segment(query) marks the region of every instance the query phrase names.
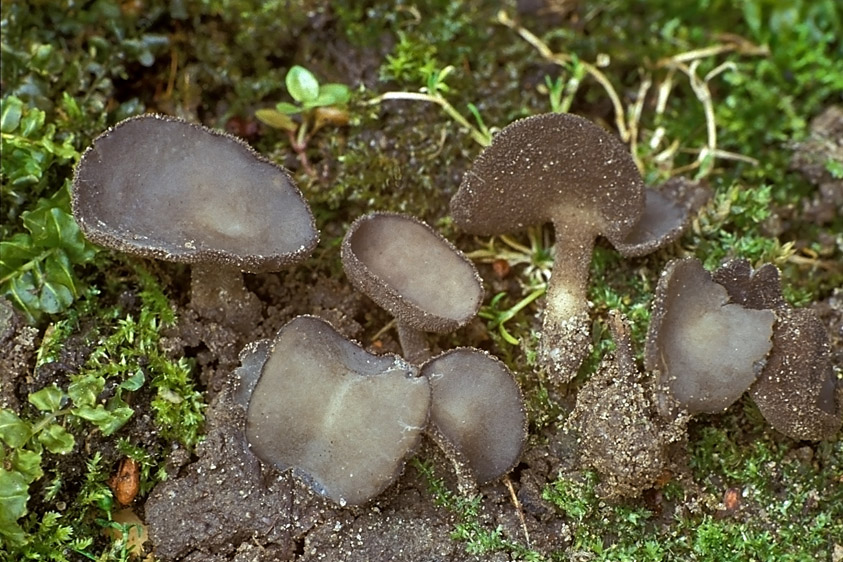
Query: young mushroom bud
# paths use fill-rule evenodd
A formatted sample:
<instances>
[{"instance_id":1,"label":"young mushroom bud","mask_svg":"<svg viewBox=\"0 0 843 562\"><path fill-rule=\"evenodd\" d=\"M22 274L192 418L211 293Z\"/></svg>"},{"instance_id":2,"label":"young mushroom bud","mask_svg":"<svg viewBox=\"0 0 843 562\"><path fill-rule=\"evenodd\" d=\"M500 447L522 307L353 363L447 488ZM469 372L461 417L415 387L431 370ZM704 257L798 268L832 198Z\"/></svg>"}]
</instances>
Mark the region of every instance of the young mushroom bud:
<instances>
[{"instance_id":1,"label":"young mushroom bud","mask_svg":"<svg viewBox=\"0 0 843 562\"><path fill-rule=\"evenodd\" d=\"M430 356L422 332L448 333L464 325L475 316L483 298L482 283L474 265L453 245L423 222L405 215L380 212L366 215L357 219L349 229L342 243L342 262L346 273L352 284L395 317L404 355L411 363L421 363Z\"/></svg>"},{"instance_id":2,"label":"young mushroom bud","mask_svg":"<svg viewBox=\"0 0 843 562\"><path fill-rule=\"evenodd\" d=\"M772 346L771 340L775 316L770 310L754 310L730 301L726 288L712 280L711 276L694 257L670 262L663 273L656 290L646 345L645 361L648 370L657 374L658 379L679 406L692 413L719 413L737 400L757 378Z\"/></svg>"},{"instance_id":3,"label":"young mushroom bud","mask_svg":"<svg viewBox=\"0 0 843 562\"><path fill-rule=\"evenodd\" d=\"M482 484L497 479L513 468L520 457L526 438L526 413L520 389L511 372L502 362L485 352L471 348L458 348L444 353L426 362L421 368L421 374L429 379L432 392L430 427L429 432L455 464L461 477Z\"/></svg>"},{"instance_id":4,"label":"young mushroom bud","mask_svg":"<svg viewBox=\"0 0 843 562\"><path fill-rule=\"evenodd\" d=\"M287 171L262 157L244 142L228 134L173 118L156 115L144 115L123 121L96 138L83 155L76 169L73 185L72 211L86 237L102 246L146 257L195 264L194 277L201 277L201 270L216 277L204 285L207 293L245 295L240 271L256 273L279 270L308 256L319 239L310 209ZM195 280L194 300L202 302L201 280Z\"/></svg>"},{"instance_id":5,"label":"young mushroom bud","mask_svg":"<svg viewBox=\"0 0 843 562\"><path fill-rule=\"evenodd\" d=\"M636 364L627 321L618 311L611 311L609 320L616 351L604 357L597 371L578 392L575 407L565 426L566 430L573 430L577 433L582 463L596 469L602 475L598 492L601 496L610 497L624 496L631 497L640 495L641 491L653 486L667 464L667 446L684 436L687 415L668 420L659 417L652 401L652 382L643 379Z\"/></svg>"},{"instance_id":6,"label":"young mushroom bud","mask_svg":"<svg viewBox=\"0 0 843 562\"><path fill-rule=\"evenodd\" d=\"M757 381L748 392L768 423L783 434L798 440L820 440L832 438L839 430L843 421L843 390L838 389L832 365L829 339L826 329L814 311L809 309L792 309L782 295L778 269L769 263L754 271L746 260L731 260L714 273L714 279L725 287L733 301L754 309L772 309L777 319L773 332L772 349Z\"/></svg>"},{"instance_id":7,"label":"young mushroom bud","mask_svg":"<svg viewBox=\"0 0 843 562\"><path fill-rule=\"evenodd\" d=\"M478 156L451 202L451 212L456 224L468 233L482 235L499 235L552 221L555 231L555 259L552 276L548 284L541 340L543 360L551 376L564 383L575 375L590 345L588 302L586 292L593 247L597 236L605 236L614 244L622 243L633 229L644 211L644 186L639 172L628 150L620 141L598 126L579 116L555 113L529 117L510 124L497 134L490 145Z\"/></svg>"},{"instance_id":8,"label":"young mushroom bud","mask_svg":"<svg viewBox=\"0 0 843 562\"><path fill-rule=\"evenodd\" d=\"M236 399L242 404L251 386L247 412L246 431L251 448L257 457L281 470L290 469L318 492L341 505L364 503L387 488L402 471L405 458L419 443L428 419L431 397L430 387L426 378L417 376L417 369L394 355L377 356L370 354L338 333L330 324L316 317L300 316L292 320L281 329L272 343L251 346L245 350L242 367L238 371L241 386Z\"/></svg>"}]
</instances>

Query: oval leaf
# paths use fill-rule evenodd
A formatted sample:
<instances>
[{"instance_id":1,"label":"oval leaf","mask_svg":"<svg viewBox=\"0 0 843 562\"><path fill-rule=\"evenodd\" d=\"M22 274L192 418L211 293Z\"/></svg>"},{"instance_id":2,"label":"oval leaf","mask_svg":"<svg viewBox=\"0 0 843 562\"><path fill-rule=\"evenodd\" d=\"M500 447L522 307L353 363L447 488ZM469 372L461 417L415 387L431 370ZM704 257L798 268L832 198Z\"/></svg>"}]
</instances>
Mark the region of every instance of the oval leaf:
<instances>
[{"instance_id":1,"label":"oval leaf","mask_svg":"<svg viewBox=\"0 0 843 562\"><path fill-rule=\"evenodd\" d=\"M294 65L288 72L285 80L287 88L291 96L298 102L308 102L316 99L319 94L319 84L315 76L308 70L298 65Z\"/></svg>"}]
</instances>

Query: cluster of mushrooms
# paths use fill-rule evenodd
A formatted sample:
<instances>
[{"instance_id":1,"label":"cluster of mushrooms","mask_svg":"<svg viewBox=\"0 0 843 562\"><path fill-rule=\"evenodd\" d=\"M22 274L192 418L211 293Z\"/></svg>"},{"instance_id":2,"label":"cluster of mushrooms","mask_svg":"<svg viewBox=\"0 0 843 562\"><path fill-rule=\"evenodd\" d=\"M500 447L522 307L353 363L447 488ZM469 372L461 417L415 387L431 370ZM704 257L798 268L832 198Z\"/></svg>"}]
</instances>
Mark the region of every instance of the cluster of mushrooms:
<instances>
[{"instance_id":1,"label":"cluster of mushrooms","mask_svg":"<svg viewBox=\"0 0 843 562\"><path fill-rule=\"evenodd\" d=\"M371 354L316 316L298 316L283 326L273 339L254 342L243 350L235 377L235 399L246 411L246 436L255 456L280 470L290 469L319 493L342 505L361 505L384 490L399 476L405 461L426 433L445 450L463 481L480 484L498 479L517 464L526 440L526 413L518 383L504 364L484 351L460 347L432 357L424 332L448 333L472 320L483 301L482 281L471 261L427 224L407 215L375 212L355 220L342 242L342 263L350 283L394 316L403 355ZM635 454L620 472L598 459L622 455L599 428L619 415L647 431L628 435L650 440L639 447L658 457L676 432L660 431L693 413L723 411L747 389L774 427L797 439L824 439L840 429L841 393L836 389L825 330L811 311L790 309L781 296L777 268L766 265L754 273L745 262L731 262L710 276L695 259L672 261L659 282L645 357L653 388L643 391L623 318L615 314L610 321L618 348L584 389L570 422L588 444L583 457L625 494L655 479L653 463L636 469ZM191 305L208 318L225 309L219 299L248 308L259 305L243 284L241 274L277 271L310 255L319 240L312 213L288 172L259 155L240 138L158 114L125 120L99 136L81 158L73 182L73 212L84 234L94 243L143 256L192 264ZM677 177L657 189L646 188L625 146L598 126L571 114L548 114L522 119L502 129L477 159L450 204L455 223L469 234L497 235L552 221L556 232L555 263L544 310L541 346L542 363L552 382L567 383L576 374L591 341L586 293L591 252L598 235L607 238L624 257L645 255L677 239L711 194L705 186ZM611 386L623 389L626 400L601 402L600 395Z\"/></svg>"}]
</instances>

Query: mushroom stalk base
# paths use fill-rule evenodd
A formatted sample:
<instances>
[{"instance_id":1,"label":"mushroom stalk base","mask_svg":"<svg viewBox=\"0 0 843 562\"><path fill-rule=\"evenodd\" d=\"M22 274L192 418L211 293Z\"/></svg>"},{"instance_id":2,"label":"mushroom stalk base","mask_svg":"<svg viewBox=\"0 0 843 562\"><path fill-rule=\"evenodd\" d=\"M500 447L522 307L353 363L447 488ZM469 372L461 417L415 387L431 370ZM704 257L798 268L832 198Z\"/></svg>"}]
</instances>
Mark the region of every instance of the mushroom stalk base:
<instances>
[{"instance_id":1,"label":"mushroom stalk base","mask_svg":"<svg viewBox=\"0 0 843 562\"><path fill-rule=\"evenodd\" d=\"M239 333L249 333L260 321L261 305L259 298L245 287L241 271L216 264L196 264L191 269L191 294L190 307L202 317L230 328Z\"/></svg>"},{"instance_id":2,"label":"mushroom stalk base","mask_svg":"<svg viewBox=\"0 0 843 562\"><path fill-rule=\"evenodd\" d=\"M555 224L556 233L555 256L552 274L548 283L545 309L543 319L540 358L546 368L550 380L557 384L565 384L575 377L584 358L591 348L590 321L586 291L594 241L593 233L577 233L574 229Z\"/></svg>"},{"instance_id":3,"label":"mushroom stalk base","mask_svg":"<svg viewBox=\"0 0 843 562\"><path fill-rule=\"evenodd\" d=\"M419 365L425 362L432 356L425 333L421 331L411 327L404 323L397 321L397 329L399 340L402 350L403 357L412 364Z\"/></svg>"}]
</instances>

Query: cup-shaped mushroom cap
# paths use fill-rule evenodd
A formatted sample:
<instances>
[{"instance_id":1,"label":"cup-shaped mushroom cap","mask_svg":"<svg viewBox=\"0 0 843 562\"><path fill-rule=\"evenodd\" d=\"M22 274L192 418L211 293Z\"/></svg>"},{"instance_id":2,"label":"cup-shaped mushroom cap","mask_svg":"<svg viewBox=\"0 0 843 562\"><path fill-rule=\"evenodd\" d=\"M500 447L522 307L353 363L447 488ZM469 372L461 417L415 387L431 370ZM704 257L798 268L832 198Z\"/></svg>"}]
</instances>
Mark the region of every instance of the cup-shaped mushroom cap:
<instances>
[{"instance_id":1,"label":"cup-shaped mushroom cap","mask_svg":"<svg viewBox=\"0 0 843 562\"><path fill-rule=\"evenodd\" d=\"M309 255L319 239L310 209L288 173L261 156L244 142L230 135L177 119L155 115L144 115L125 120L98 137L83 155L76 170L73 186L73 212L82 230L91 241L104 246L149 257L189 263L212 262L250 272L276 271Z\"/></svg>"},{"instance_id":2,"label":"cup-shaped mushroom cap","mask_svg":"<svg viewBox=\"0 0 843 562\"><path fill-rule=\"evenodd\" d=\"M710 275L694 257L670 262L663 273L656 290L647 340L645 360L648 369L657 373L661 385L665 386L680 405L691 413L714 413L722 411L736 401L756 379L772 346L771 340L775 316L770 310L752 310L730 302L726 289L712 280Z\"/></svg>"},{"instance_id":3,"label":"cup-shaped mushroom cap","mask_svg":"<svg viewBox=\"0 0 843 562\"><path fill-rule=\"evenodd\" d=\"M483 298L482 282L473 263L448 241L422 221L406 215L379 212L366 215L357 219L348 230L342 245L342 260L345 271L352 284L403 323L417 330L443 333L452 331L465 324L475 316Z\"/></svg>"},{"instance_id":4,"label":"cup-shaped mushroom cap","mask_svg":"<svg viewBox=\"0 0 843 562\"><path fill-rule=\"evenodd\" d=\"M467 470L477 483L481 484L497 479L514 467L520 457L526 438L526 413L520 389L511 372L502 362L485 352L471 348L458 348L444 353L422 365L421 372L430 382L432 393L430 429L432 435L456 464Z\"/></svg>"},{"instance_id":5,"label":"cup-shaped mushroom cap","mask_svg":"<svg viewBox=\"0 0 843 562\"><path fill-rule=\"evenodd\" d=\"M831 354L826 329L812 309L788 309L776 310L778 321L773 337L773 348L759 379L750 389L750 395L764 417L775 429L796 440L820 440L832 438L840 429L843 419L843 407L831 363Z\"/></svg>"},{"instance_id":6,"label":"cup-shaped mushroom cap","mask_svg":"<svg viewBox=\"0 0 843 562\"><path fill-rule=\"evenodd\" d=\"M626 236L622 242L615 244L616 249L625 257L634 257L646 255L677 240L686 230L695 214L711 196L711 190L706 186L678 175L664 183L658 190L650 188L645 189L645 203L644 212L635 226Z\"/></svg>"},{"instance_id":7,"label":"cup-shaped mushroom cap","mask_svg":"<svg viewBox=\"0 0 843 562\"><path fill-rule=\"evenodd\" d=\"M405 458L419 443L427 422L431 396L428 380L417 376L417 369L394 355L374 356L345 338L322 319L300 315L281 329L273 342L252 393L247 412L246 433L252 450L262 460L282 470L290 468L318 492L340 504L362 504L388 487L401 472ZM243 367L261 353L259 346L248 355ZM247 384L252 375L238 373Z\"/></svg>"},{"instance_id":8,"label":"cup-shaped mushroom cap","mask_svg":"<svg viewBox=\"0 0 843 562\"><path fill-rule=\"evenodd\" d=\"M576 115L551 113L521 119L503 128L493 139L492 143L477 157L451 202L451 213L457 225L467 232L480 235L499 235L547 222L604 236L615 242L621 242L638 220L644 208L644 186L639 172L626 146L598 125Z\"/></svg>"},{"instance_id":9,"label":"cup-shaped mushroom cap","mask_svg":"<svg viewBox=\"0 0 843 562\"><path fill-rule=\"evenodd\" d=\"M767 264L754 271L747 260L731 260L713 273L714 279L725 287L733 301L754 309L773 309L777 319L774 330L771 350L760 376L749 392L765 419L777 430L794 439L803 440L820 440L832 437L840 428L843 421L843 393L838 391L832 366L829 339L826 329L814 311L809 309L792 309L783 298L778 268L771 264Z\"/></svg>"}]
</instances>

